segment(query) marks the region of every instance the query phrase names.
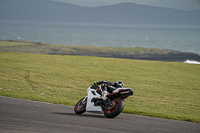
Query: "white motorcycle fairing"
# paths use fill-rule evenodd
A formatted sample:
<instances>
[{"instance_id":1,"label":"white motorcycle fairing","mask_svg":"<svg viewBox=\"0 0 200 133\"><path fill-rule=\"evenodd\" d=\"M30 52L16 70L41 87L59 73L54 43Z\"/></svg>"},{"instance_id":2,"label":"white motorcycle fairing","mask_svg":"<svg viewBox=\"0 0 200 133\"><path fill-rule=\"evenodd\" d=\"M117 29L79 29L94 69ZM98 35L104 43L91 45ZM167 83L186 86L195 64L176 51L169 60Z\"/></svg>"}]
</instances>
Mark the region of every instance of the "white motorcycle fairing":
<instances>
[{"instance_id":1,"label":"white motorcycle fairing","mask_svg":"<svg viewBox=\"0 0 200 133\"><path fill-rule=\"evenodd\" d=\"M102 107L98 106L94 106L94 103L91 102L91 99L95 97L96 99L98 97L99 98L102 96L98 94L95 89L92 89L90 88L91 86L87 89L87 97L88 95L87 100L86 111L91 112L89 111L94 112L99 112L103 113Z\"/></svg>"}]
</instances>

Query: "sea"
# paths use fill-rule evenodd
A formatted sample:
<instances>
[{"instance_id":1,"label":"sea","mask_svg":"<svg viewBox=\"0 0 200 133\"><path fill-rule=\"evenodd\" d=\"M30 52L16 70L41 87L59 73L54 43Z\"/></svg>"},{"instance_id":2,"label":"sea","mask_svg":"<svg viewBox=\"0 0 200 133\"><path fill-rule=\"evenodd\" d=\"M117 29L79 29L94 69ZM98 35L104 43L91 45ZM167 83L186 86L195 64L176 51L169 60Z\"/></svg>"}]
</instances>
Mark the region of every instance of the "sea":
<instances>
[{"instance_id":1,"label":"sea","mask_svg":"<svg viewBox=\"0 0 200 133\"><path fill-rule=\"evenodd\" d=\"M200 27L190 26L159 26L129 25L101 24L97 24L61 23L35 22L24 22L4 21L0 21L0 40L17 40L37 42L46 43L68 45L81 45L94 46L117 47L140 47L155 48L175 50L185 52L190 52L195 53L200 55Z\"/></svg>"}]
</instances>

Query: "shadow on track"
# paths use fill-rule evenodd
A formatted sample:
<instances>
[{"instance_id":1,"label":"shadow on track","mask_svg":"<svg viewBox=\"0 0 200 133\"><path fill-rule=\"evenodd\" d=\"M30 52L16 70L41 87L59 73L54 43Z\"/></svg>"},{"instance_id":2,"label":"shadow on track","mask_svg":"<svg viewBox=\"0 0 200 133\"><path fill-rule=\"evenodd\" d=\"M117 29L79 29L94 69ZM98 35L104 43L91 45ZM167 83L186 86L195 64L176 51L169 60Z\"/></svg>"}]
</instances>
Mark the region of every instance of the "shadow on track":
<instances>
[{"instance_id":1,"label":"shadow on track","mask_svg":"<svg viewBox=\"0 0 200 133\"><path fill-rule=\"evenodd\" d=\"M105 117L102 113L101 115L97 114L91 114L93 113L89 114L82 114L68 113L63 113L55 112L52 114L62 115L66 115L80 117L89 117L93 118L91 117L96 118L105 118Z\"/></svg>"}]
</instances>

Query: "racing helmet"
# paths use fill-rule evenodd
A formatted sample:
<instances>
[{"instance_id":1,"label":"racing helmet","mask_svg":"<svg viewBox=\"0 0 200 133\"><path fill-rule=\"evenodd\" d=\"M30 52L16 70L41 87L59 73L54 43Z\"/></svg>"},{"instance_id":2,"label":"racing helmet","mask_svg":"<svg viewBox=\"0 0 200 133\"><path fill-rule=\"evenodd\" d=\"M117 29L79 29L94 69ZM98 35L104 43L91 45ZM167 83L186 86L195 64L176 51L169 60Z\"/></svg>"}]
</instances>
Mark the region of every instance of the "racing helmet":
<instances>
[{"instance_id":1,"label":"racing helmet","mask_svg":"<svg viewBox=\"0 0 200 133\"><path fill-rule=\"evenodd\" d=\"M122 85L120 86L125 87L123 82L121 81L120 81L115 82L119 85Z\"/></svg>"}]
</instances>

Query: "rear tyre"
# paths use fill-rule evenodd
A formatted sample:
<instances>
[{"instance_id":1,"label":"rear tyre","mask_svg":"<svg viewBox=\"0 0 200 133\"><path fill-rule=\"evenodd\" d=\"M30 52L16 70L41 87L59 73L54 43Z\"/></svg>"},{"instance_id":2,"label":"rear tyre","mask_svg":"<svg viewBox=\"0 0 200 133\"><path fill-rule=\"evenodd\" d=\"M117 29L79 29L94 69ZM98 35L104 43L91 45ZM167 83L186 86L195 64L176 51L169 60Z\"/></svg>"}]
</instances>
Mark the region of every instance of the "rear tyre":
<instances>
[{"instance_id":1,"label":"rear tyre","mask_svg":"<svg viewBox=\"0 0 200 133\"><path fill-rule=\"evenodd\" d=\"M76 114L81 114L84 113L86 110L87 99L83 98L80 101L78 101L78 103L75 105L75 107L74 107L74 111ZM84 99L85 99L85 100ZM84 100L84 101L83 101Z\"/></svg>"},{"instance_id":2,"label":"rear tyre","mask_svg":"<svg viewBox=\"0 0 200 133\"><path fill-rule=\"evenodd\" d=\"M112 106L108 106L107 109L104 109L104 115L108 118L113 118L119 115L122 111L124 107L124 101L121 99L117 98L117 99L112 100Z\"/></svg>"}]
</instances>

